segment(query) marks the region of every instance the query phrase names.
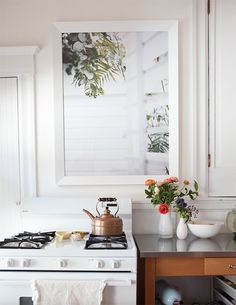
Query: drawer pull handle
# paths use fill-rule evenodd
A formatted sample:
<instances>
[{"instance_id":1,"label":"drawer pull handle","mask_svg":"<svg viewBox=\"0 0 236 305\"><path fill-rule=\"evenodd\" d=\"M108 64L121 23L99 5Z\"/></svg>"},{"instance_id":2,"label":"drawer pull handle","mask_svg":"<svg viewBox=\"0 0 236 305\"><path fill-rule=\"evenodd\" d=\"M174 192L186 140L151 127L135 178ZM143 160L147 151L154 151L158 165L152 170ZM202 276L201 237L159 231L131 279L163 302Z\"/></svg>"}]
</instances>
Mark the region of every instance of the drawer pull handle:
<instances>
[{"instance_id":1,"label":"drawer pull handle","mask_svg":"<svg viewBox=\"0 0 236 305\"><path fill-rule=\"evenodd\" d=\"M229 264L228 267L230 269L236 269L236 265L234 264Z\"/></svg>"}]
</instances>

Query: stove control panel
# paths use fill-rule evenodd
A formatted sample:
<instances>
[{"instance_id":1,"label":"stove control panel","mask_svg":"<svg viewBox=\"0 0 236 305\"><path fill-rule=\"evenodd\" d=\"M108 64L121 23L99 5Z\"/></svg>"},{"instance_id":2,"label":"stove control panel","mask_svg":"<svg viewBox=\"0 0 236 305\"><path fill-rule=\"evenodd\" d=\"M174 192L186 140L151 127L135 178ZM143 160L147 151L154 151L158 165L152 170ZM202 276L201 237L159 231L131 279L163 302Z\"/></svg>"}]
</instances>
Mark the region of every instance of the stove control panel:
<instances>
[{"instance_id":1,"label":"stove control panel","mask_svg":"<svg viewBox=\"0 0 236 305\"><path fill-rule=\"evenodd\" d=\"M77 257L0 257L0 270L28 270L57 271L99 271L97 270L106 271L132 271L136 272L136 257L108 257L102 258L86 257L82 257Z\"/></svg>"},{"instance_id":2,"label":"stove control panel","mask_svg":"<svg viewBox=\"0 0 236 305\"><path fill-rule=\"evenodd\" d=\"M109 268L114 269L119 269L121 266L121 261L119 260L115 260L113 259L109 261L98 259L99 260L95 260L95 267L99 269L106 268L111 269Z\"/></svg>"},{"instance_id":3,"label":"stove control panel","mask_svg":"<svg viewBox=\"0 0 236 305\"><path fill-rule=\"evenodd\" d=\"M95 260L95 267L101 269L105 267L107 267L105 268L109 267L109 262L107 262L103 260L97 259L99 260ZM113 260L113 258L110 262L110 267L113 269L117 269L121 266L121 262L118 260Z\"/></svg>"}]
</instances>

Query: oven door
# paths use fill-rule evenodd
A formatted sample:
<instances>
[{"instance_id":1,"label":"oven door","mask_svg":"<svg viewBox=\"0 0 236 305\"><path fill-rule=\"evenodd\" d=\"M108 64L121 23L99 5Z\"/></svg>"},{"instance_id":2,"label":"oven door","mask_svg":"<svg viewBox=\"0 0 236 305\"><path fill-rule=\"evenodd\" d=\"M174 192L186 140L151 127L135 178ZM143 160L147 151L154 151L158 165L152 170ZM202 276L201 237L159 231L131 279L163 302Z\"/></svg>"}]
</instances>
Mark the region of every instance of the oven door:
<instances>
[{"instance_id":1,"label":"oven door","mask_svg":"<svg viewBox=\"0 0 236 305\"><path fill-rule=\"evenodd\" d=\"M32 305L32 296L30 284L31 280L41 279L72 280L89 280L102 279L107 283L104 289L102 305L118 305L123 304L136 305L136 274L129 272L57 272L27 272L13 271L11 272L0 272L0 305Z\"/></svg>"}]
</instances>

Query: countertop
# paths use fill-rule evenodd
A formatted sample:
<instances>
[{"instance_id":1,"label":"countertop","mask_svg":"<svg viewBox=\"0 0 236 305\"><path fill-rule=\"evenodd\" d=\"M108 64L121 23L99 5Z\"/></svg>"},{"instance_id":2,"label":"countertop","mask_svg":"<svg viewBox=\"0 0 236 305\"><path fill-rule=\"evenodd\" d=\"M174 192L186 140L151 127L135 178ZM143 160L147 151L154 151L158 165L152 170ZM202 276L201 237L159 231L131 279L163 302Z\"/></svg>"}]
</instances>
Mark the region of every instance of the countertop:
<instances>
[{"instance_id":1,"label":"countertop","mask_svg":"<svg viewBox=\"0 0 236 305\"><path fill-rule=\"evenodd\" d=\"M201 239L189 234L185 240L180 240L175 236L169 239L164 239L160 238L157 234L139 234L133 235L139 252L139 256L143 258L148 257L179 257L183 256L188 257L236 257L236 237L234 240L234 234L219 234L214 237L206 239Z\"/></svg>"}]
</instances>

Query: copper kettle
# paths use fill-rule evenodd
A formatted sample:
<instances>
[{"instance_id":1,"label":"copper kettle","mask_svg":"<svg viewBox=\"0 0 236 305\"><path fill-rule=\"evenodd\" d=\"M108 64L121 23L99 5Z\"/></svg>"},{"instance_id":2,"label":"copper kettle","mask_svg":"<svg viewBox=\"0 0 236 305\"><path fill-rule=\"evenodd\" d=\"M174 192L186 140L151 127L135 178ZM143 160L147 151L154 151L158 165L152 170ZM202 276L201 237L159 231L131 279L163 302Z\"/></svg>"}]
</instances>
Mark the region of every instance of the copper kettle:
<instances>
[{"instance_id":1,"label":"copper kettle","mask_svg":"<svg viewBox=\"0 0 236 305\"><path fill-rule=\"evenodd\" d=\"M92 213L85 209L82 210L89 216L89 217L92 221L92 232L94 235L111 236L118 235L122 234L123 230L123 224L122 219L117 216L119 209L118 203L117 203L115 198L99 198L97 203L96 208L98 215L99 216L94 216ZM103 205L104 202L109 202L107 203L106 204L105 209L102 216L98 210L98 205L101 204ZM114 215L110 211L109 207L117 207L117 209ZM109 203L110 200L110 202L112 201L116 203Z\"/></svg>"}]
</instances>

